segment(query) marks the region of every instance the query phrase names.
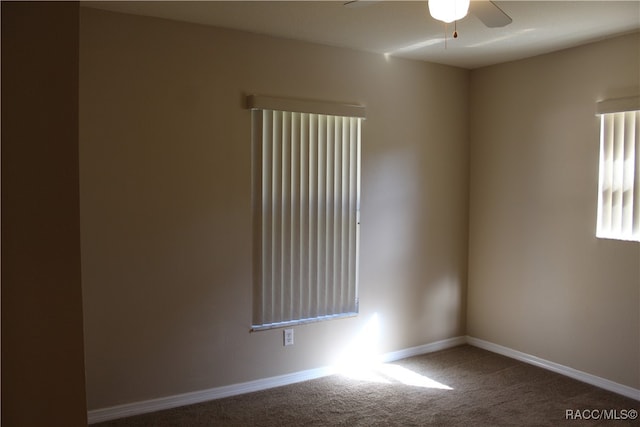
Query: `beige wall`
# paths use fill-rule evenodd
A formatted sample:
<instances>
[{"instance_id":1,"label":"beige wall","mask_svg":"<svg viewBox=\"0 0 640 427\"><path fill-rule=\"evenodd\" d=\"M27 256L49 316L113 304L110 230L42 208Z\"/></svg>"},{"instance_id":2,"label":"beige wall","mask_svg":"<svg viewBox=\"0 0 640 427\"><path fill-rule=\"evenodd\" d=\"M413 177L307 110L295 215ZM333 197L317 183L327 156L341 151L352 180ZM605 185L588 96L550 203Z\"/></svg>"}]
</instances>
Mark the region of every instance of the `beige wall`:
<instances>
[{"instance_id":1,"label":"beige wall","mask_svg":"<svg viewBox=\"0 0 640 427\"><path fill-rule=\"evenodd\" d=\"M595 102L606 99L640 94L639 36L635 34L530 59L476 70L471 73L470 176L470 233L468 311L468 334L477 337L636 388L640 388L640 248L638 243L595 239L599 135L599 122L595 114Z\"/></svg>"},{"instance_id":2,"label":"beige wall","mask_svg":"<svg viewBox=\"0 0 640 427\"><path fill-rule=\"evenodd\" d=\"M2 294L2 426L83 426L87 420L84 371L81 286L78 153L78 4L70 2L64 4L20 2L2 2Z\"/></svg>"},{"instance_id":3,"label":"beige wall","mask_svg":"<svg viewBox=\"0 0 640 427\"><path fill-rule=\"evenodd\" d=\"M467 110L469 71L398 59L387 60L382 56L176 22L82 9L80 35L80 171L82 259L88 406L92 409L220 386L329 365L353 341L375 313L379 314L381 352L398 350L464 334L467 253L468 153ZM294 347L283 348L281 329L249 334L252 308L251 277L250 113L241 106L245 93L365 104L368 117L363 129L360 317L296 327Z\"/></svg>"}]
</instances>

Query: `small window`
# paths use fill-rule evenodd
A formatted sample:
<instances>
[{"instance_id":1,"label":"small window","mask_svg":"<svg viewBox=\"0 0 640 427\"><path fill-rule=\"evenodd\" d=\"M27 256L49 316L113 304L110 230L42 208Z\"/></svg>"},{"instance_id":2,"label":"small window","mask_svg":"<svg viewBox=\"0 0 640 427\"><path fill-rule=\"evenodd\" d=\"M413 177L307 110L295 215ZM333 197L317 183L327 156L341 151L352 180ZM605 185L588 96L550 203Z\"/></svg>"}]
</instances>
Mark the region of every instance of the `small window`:
<instances>
[{"instance_id":1,"label":"small window","mask_svg":"<svg viewBox=\"0 0 640 427\"><path fill-rule=\"evenodd\" d=\"M596 236L600 238L640 241L640 155L640 114L637 98L628 98L621 100L606 101L597 105L601 121L600 140L599 183L597 225Z\"/></svg>"},{"instance_id":2,"label":"small window","mask_svg":"<svg viewBox=\"0 0 640 427\"><path fill-rule=\"evenodd\" d=\"M261 97L250 97L248 106L252 109L254 242L254 307L252 331L354 315L358 313L358 257L359 235L361 125L363 107L309 103Z\"/></svg>"}]
</instances>

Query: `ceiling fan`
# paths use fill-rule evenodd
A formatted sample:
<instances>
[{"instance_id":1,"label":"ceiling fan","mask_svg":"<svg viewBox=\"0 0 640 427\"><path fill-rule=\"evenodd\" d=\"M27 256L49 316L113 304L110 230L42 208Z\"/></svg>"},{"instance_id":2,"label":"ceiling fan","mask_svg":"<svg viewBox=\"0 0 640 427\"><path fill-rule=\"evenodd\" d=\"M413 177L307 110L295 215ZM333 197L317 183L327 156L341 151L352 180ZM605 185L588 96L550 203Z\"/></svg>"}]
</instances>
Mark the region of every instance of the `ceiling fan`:
<instances>
[{"instance_id":1,"label":"ceiling fan","mask_svg":"<svg viewBox=\"0 0 640 427\"><path fill-rule=\"evenodd\" d=\"M450 23L462 19L469 11L479 18L486 26L492 28L503 27L511 23L512 19L492 1L488 0L479 1L461 0L428 0L430 14L435 18L446 23ZM357 7L369 5L383 0L351 0L343 3L348 7Z\"/></svg>"}]
</instances>

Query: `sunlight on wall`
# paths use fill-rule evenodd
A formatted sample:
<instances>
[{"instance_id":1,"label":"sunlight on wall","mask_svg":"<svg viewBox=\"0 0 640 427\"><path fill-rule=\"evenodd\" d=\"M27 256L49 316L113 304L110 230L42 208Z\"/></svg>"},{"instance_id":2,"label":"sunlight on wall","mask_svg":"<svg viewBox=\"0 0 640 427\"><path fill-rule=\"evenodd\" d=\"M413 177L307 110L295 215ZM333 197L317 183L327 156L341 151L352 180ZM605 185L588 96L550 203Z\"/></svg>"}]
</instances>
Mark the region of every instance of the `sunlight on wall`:
<instances>
[{"instance_id":1,"label":"sunlight on wall","mask_svg":"<svg viewBox=\"0 0 640 427\"><path fill-rule=\"evenodd\" d=\"M450 387L396 364L382 363L382 356L379 351L381 337L380 318L375 312L358 335L347 347L340 357L335 367L338 374L356 380L388 384L398 383L413 386L427 388L433 388L445 390L453 390Z\"/></svg>"},{"instance_id":2,"label":"sunlight on wall","mask_svg":"<svg viewBox=\"0 0 640 427\"><path fill-rule=\"evenodd\" d=\"M347 370L352 370L366 366L372 366L381 363L381 358L379 352L380 334L380 322L378 313L374 313L357 336L352 340L339 357L335 367L341 372Z\"/></svg>"}]
</instances>

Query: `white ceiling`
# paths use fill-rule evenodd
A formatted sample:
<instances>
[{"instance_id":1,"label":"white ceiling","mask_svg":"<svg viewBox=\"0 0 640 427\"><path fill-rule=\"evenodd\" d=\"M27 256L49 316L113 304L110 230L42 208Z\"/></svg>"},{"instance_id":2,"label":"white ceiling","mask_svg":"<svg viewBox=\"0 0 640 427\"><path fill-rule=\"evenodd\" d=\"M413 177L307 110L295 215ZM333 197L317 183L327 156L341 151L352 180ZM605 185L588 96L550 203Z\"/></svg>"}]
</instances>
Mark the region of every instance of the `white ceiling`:
<instances>
[{"instance_id":1,"label":"white ceiling","mask_svg":"<svg viewBox=\"0 0 640 427\"><path fill-rule=\"evenodd\" d=\"M431 18L428 13L427 2L423 1L375 1L356 7L345 7L342 1L204 1L81 2L85 6L126 13L150 16L241 30L281 37L355 49L401 57L428 61L471 69L546 53L633 31L640 30L640 0L612 1L495 1L514 21L504 28L487 28L472 12L457 23L459 38L451 39L452 25L450 23L446 44L444 24Z\"/></svg>"}]
</instances>

